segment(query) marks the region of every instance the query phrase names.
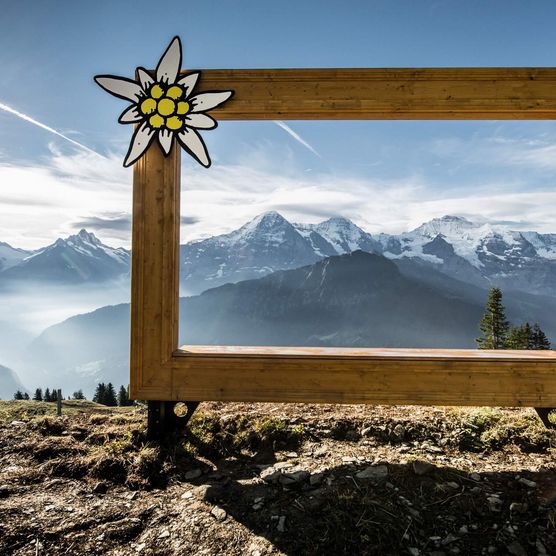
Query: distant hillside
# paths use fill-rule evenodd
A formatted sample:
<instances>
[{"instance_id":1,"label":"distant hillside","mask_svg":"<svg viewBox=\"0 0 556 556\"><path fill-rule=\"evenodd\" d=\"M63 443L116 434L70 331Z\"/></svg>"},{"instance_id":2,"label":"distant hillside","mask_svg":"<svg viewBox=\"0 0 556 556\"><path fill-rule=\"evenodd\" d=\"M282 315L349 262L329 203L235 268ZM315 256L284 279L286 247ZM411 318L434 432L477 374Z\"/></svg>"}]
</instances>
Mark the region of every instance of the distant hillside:
<instances>
[{"instance_id":1,"label":"distant hillside","mask_svg":"<svg viewBox=\"0 0 556 556\"><path fill-rule=\"evenodd\" d=\"M430 267L426 261L411 258L393 261L379 255L357 251L349 254L327 258L301 268L276 272L256 280L248 280L208 290L201 295L180 299L180 342L194 344L277 345L460 348L474 347L488 292L482 288L456 280ZM129 333L129 304L101 308L91 313L73 317L44 331L26 351L27 363L40 375L56 377L65 388L92 388L96 381L107 380L123 384L128 381ZM504 297L508 317L515 323L539 321L550 338L556 338L556 299L510 291Z\"/></svg>"},{"instance_id":2,"label":"distant hillside","mask_svg":"<svg viewBox=\"0 0 556 556\"><path fill-rule=\"evenodd\" d=\"M12 370L7 367L0 365L0 399L8 400L13 398L14 393L18 390L25 392L26 390L16 373Z\"/></svg>"}]
</instances>

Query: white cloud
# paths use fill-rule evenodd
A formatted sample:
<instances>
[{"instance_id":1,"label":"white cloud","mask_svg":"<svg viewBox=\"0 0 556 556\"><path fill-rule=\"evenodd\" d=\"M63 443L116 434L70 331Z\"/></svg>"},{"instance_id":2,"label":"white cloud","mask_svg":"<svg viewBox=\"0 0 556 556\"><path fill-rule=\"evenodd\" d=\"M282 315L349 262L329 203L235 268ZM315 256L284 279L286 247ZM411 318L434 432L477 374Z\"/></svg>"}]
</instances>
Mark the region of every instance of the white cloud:
<instances>
[{"instance_id":1,"label":"white cloud","mask_svg":"<svg viewBox=\"0 0 556 556\"><path fill-rule=\"evenodd\" d=\"M182 188L182 240L186 241L230 231L265 210L278 210L291 221L316 222L335 215L344 215L372 233L382 232L397 233L417 226L424 221L447 214L461 214L489 220L524 222L540 231L555 232L553 208L556 204L556 187L530 192L526 186L508 188L502 183L472 183L467 191L462 186L438 188L419 176L409 176L404 180L368 179L324 173L292 172L290 167L280 174L274 165L266 168L264 161L259 164L215 165L208 171L186 160ZM129 246L129 233L123 225L114 225L114 215L124 216L131 212L132 198L132 172L121 165L121 153L108 155L104 160L85 151L68 155L55 151L41 164L16 164L0 161L0 239L18 247L35 248L51 242L58 237L74 233L84 223L90 222L105 242L115 245Z\"/></svg>"},{"instance_id":2,"label":"white cloud","mask_svg":"<svg viewBox=\"0 0 556 556\"><path fill-rule=\"evenodd\" d=\"M131 172L121 168L121 157L114 155L102 159L85 151L71 155L54 154L45 164L26 164L0 163L0 239L18 247L36 248L51 242L57 238L75 232L72 222L87 216L94 216L108 212L131 212ZM106 234L103 239L120 243L119 237Z\"/></svg>"}]
</instances>

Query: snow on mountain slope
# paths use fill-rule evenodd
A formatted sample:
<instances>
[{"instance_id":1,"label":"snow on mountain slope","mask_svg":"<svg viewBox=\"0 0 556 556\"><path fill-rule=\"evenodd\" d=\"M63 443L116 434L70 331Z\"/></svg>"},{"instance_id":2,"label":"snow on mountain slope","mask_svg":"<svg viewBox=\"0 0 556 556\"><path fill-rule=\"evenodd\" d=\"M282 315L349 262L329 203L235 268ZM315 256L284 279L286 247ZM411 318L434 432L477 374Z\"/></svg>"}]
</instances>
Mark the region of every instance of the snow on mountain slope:
<instances>
[{"instance_id":1,"label":"snow on mountain slope","mask_svg":"<svg viewBox=\"0 0 556 556\"><path fill-rule=\"evenodd\" d=\"M0 272L18 264L22 260L29 255L33 252L21 249L15 248L4 242L0 242Z\"/></svg>"},{"instance_id":2,"label":"snow on mountain slope","mask_svg":"<svg viewBox=\"0 0 556 556\"><path fill-rule=\"evenodd\" d=\"M213 237L203 240L191 242L181 246L181 277L187 293L198 293L210 287L214 287L229 282L261 277L277 270L295 268L318 261L322 256L316 252L311 243L291 224L277 212L271 211L258 216L240 228L227 234Z\"/></svg>"},{"instance_id":3,"label":"snow on mountain slope","mask_svg":"<svg viewBox=\"0 0 556 556\"><path fill-rule=\"evenodd\" d=\"M1 273L0 278L8 280L24 280L69 283L76 283L90 281L102 281L119 278L129 272L130 252L122 248L113 248L103 244L94 234L82 230L77 234L64 239L60 238L50 245L23 258L15 265Z\"/></svg>"},{"instance_id":4,"label":"snow on mountain slope","mask_svg":"<svg viewBox=\"0 0 556 556\"><path fill-rule=\"evenodd\" d=\"M396 236L382 234L378 237L383 246L385 255L391 258L408 257L420 257L441 264L443 259L427 257L423 249L436 238L440 237L453 247L455 254L465 259L476 268L480 269L485 266L487 259L494 258L502 261L517 257L538 257L550 259L556 259L556 234L550 234L542 235L535 232L522 232L510 230L507 226L484 223L474 223L462 217L447 215L425 223L413 230Z\"/></svg>"},{"instance_id":5,"label":"snow on mountain slope","mask_svg":"<svg viewBox=\"0 0 556 556\"><path fill-rule=\"evenodd\" d=\"M305 229L309 229L317 233L332 245L338 255L349 253L358 250L362 250L368 252L381 252L382 249L379 243L373 239L371 235L360 228L347 218L339 217L335 217L315 225L305 225ZM304 225L294 225L299 228Z\"/></svg>"}]
</instances>

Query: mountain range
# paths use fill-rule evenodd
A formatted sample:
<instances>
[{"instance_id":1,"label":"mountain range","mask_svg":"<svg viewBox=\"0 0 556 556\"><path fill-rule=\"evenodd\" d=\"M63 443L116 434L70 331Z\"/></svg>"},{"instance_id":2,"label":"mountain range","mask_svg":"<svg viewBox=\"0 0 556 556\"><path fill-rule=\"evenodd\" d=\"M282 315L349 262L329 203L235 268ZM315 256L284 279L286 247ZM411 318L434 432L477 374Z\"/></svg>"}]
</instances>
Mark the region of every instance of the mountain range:
<instances>
[{"instance_id":1,"label":"mountain range","mask_svg":"<svg viewBox=\"0 0 556 556\"><path fill-rule=\"evenodd\" d=\"M353 346L386 347L474 347L488 291L474 285L461 282L429 267L417 259L391 260L383 256L358 250L349 254L329 257L300 268L275 272L262 278L226 284L180 300L180 344ZM44 331L30 346L26 353L26 364L45 377L57 376L59 381L73 388L91 389L95 382L105 380L126 383L128 374L129 304L120 304L73 317ZM539 320L548 336L556 337L556 299L513 291L504 296L508 317L515 323Z\"/></svg>"},{"instance_id":2,"label":"mountain range","mask_svg":"<svg viewBox=\"0 0 556 556\"><path fill-rule=\"evenodd\" d=\"M391 260L416 259L433 269L464 282L485 288L494 285L507 289L552 296L556 295L556 234L543 234L533 231L513 231L504 225L472 222L462 217L449 215L429 221L411 231L395 235L382 233L371 235L346 218L336 217L317 224L291 223L278 213L271 211L258 216L240 228L229 233L187 243L181 246L180 279L183 293L194 294L227 283L262 277L278 270L288 270L314 263L327 257L344 254L358 250L383 255ZM78 234L61 239L44 248L29 252L0 243L0 284L7 281L25 281L67 283L101 282L129 277L130 252L125 249L106 246L91 233L81 230Z\"/></svg>"},{"instance_id":3,"label":"mountain range","mask_svg":"<svg viewBox=\"0 0 556 556\"><path fill-rule=\"evenodd\" d=\"M113 248L104 244L93 234L83 229L77 234L64 239L60 238L50 245L40 249L30 251L14 248L5 243L0 243L0 282L23 282L69 284L92 282L101 282L118 279L129 275L130 259L130 252L123 248Z\"/></svg>"},{"instance_id":4,"label":"mountain range","mask_svg":"<svg viewBox=\"0 0 556 556\"><path fill-rule=\"evenodd\" d=\"M399 235L367 233L346 218L333 218L317 224L293 224L276 212L263 213L234 232L181 245L181 268L182 290L190 295L180 299L180 342L194 344L219 344L414 347L473 347L490 286L501 286L508 317L515 324L538 321L551 340L556 337L556 234L511 231L505 226L473 222L457 216L443 216ZM99 379L125 384L128 376L129 304L122 304L75 316L48 328L23 349L16 349L22 356L12 359L27 385L59 384L66 388L91 390ZM66 285L97 284L129 279L130 251L108 247L92 234L82 229L79 233L40 249L29 252L0 244L0 285L56 284L67 290ZM15 330L15 319L6 314L0 324L0 349L6 363L7 348L23 341ZM0 295L8 295L9 288L2 289Z\"/></svg>"},{"instance_id":5,"label":"mountain range","mask_svg":"<svg viewBox=\"0 0 556 556\"><path fill-rule=\"evenodd\" d=\"M181 278L187 292L198 293L212 286L258 277L280 270L290 269L313 263L323 258L359 250L383 255L390 259L418 259L432 268L457 279L483 287L493 285L545 295L556 295L556 234L510 231L507 226L475 223L461 217L449 215L431 220L415 229L398 235L384 234L371 235L344 217L332 218L318 224L292 224L276 212L268 212L257 217L239 229L227 234L188 243L181 247Z\"/></svg>"}]
</instances>

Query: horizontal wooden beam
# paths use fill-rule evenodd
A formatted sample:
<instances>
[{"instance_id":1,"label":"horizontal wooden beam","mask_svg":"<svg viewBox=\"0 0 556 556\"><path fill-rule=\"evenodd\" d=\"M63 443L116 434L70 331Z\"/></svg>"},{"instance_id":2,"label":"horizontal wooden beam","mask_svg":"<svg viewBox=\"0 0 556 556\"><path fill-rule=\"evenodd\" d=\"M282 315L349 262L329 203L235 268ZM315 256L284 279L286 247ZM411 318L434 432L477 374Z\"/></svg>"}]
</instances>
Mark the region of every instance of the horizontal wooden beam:
<instances>
[{"instance_id":1,"label":"horizontal wooden beam","mask_svg":"<svg viewBox=\"0 0 556 556\"><path fill-rule=\"evenodd\" d=\"M187 346L176 352L173 358L173 399L215 400L219 401L359 403L436 405L475 405L556 407L556 354L552 352L537 353L513 352L508 354L470 350L344 350L315 348L314 352L305 348L230 348Z\"/></svg>"},{"instance_id":2,"label":"horizontal wooden beam","mask_svg":"<svg viewBox=\"0 0 556 556\"><path fill-rule=\"evenodd\" d=\"M387 69L211 69L203 70L198 90L235 90L235 96L220 108L210 112L218 120L270 120L274 119L295 120L318 119L340 120L389 119L489 120L506 119L556 119L556 68L425 68L421 69L391 68Z\"/></svg>"}]
</instances>

